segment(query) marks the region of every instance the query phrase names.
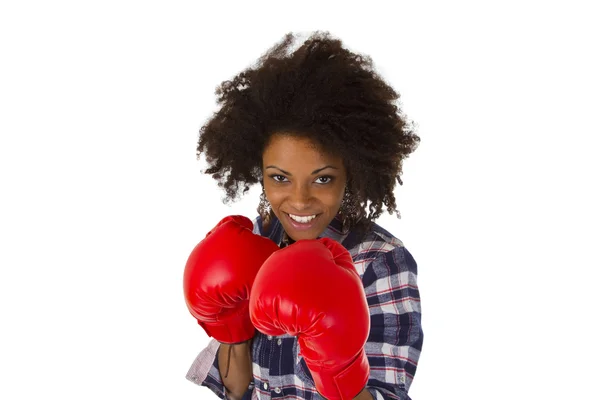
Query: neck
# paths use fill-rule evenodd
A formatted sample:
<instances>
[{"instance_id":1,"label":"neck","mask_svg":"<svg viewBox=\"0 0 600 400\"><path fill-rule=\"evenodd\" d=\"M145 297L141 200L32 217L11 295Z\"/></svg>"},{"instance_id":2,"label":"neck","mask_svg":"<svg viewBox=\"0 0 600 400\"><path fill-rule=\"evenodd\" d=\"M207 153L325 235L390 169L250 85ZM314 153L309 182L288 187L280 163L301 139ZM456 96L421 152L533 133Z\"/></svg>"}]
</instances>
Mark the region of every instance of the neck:
<instances>
[{"instance_id":1,"label":"neck","mask_svg":"<svg viewBox=\"0 0 600 400\"><path fill-rule=\"evenodd\" d=\"M294 241L284 230L282 240L282 244L284 247L292 244L296 242Z\"/></svg>"}]
</instances>

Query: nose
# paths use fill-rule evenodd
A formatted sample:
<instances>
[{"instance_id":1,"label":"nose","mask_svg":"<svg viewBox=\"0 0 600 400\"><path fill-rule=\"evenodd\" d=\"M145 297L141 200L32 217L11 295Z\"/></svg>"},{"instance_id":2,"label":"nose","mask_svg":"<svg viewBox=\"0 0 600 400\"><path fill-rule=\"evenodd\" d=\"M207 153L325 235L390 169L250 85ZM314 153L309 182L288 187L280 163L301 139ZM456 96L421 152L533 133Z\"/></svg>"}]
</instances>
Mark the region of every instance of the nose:
<instances>
[{"instance_id":1,"label":"nose","mask_svg":"<svg viewBox=\"0 0 600 400\"><path fill-rule=\"evenodd\" d=\"M312 202L312 195L309 187L305 185L294 185L288 199L288 203L293 210L292 211L302 212L311 208Z\"/></svg>"}]
</instances>

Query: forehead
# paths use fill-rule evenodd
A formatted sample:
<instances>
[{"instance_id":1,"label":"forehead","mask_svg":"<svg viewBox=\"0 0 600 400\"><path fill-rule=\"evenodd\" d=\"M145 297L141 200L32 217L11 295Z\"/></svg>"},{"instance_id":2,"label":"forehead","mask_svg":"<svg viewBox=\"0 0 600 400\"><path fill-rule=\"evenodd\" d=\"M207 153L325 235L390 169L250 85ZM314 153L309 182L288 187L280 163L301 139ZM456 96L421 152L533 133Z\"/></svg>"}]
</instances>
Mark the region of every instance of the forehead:
<instances>
[{"instance_id":1,"label":"forehead","mask_svg":"<svg viewBox=\"0 0 600 400\"><path fill-rule=\"evenodd\" d=\"M301 137L282 134L276 134L271 137L264 150L263 155L263 162L284 162L288 164L297 163L307 164L322 163L333 163L338 164L342 162L341 157L328 153L315 141L306 137Z\"/></svg>"}]
</instances>

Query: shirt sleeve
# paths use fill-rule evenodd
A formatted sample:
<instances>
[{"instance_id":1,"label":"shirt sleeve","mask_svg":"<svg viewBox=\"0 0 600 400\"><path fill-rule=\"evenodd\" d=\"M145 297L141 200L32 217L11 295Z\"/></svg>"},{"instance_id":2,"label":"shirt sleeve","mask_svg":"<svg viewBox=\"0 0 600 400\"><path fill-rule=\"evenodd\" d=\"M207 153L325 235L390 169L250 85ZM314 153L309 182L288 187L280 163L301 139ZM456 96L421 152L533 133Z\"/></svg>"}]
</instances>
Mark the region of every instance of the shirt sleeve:
<instances>
[{"instance_id":1,"label":"shirt sleeve","mask_svg":"<svg viewBox=\"0 0 600 400\"><path fill-rule=\"evenodd\" d=\"M207 387L222 399L226 398L225 388L222 382L218 366L218 356L219 342L213 339L212 338L207 347L199 353L189 370L185 378L198 385Z\"/></svg>"},{"instance_id":2,"label":"shirt sleeve","mask_svg":"<svg viewBox=\"0 0 600 400\"><path fill-rule=\"evenodd\" d=\"M187 373L186 378L190 381L198 385L207 387L221 399L228 399L226 391L221 378L219 370L218 357L219 342L212 338L207 347L198 355ZM256 399L256 395L253 390L254 386L252 382L241 400L247 400Z\"/></svg>"},{"instance_id":3,"label":"shirt sleeve","mask_svg":"<svg viewBox=\"0 0 600 400\"><path fill-rule=\"evenodd\" d=\"M415 375L423 341L423 333L421 325L421 314L420 299L417 283L417 264L407 249L401 246L393 249L377 257L366 268L362 278L370 313L371 330L365 348L370 367L370 373L367 388L376 400L385 400L392 399L409 400L408 391Z\"/></svg>"}]
</instances>

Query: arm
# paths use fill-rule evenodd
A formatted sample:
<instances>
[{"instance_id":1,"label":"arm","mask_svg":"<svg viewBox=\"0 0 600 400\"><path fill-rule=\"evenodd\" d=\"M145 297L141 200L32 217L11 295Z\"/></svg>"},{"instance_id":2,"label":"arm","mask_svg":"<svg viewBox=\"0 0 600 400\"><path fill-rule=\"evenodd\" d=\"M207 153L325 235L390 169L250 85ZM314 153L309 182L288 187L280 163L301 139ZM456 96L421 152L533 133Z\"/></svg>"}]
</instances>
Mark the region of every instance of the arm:
<instances>
[{"instance_id":1,"label":"arm","mask_svg":"<svg viewBox=\"0 0 600 400\"><path fill-rule=\"evenodd\" d=\"M365 347L371 368L367 387L374 399L396 399L409 400L408 391L415 375L423 341L423 333L421 325L421 312L419 291L417 285L417 263L405 247L398 247L378 257L369 264L362 277L371 317L371 328L369 338Z\"/></svg>"},{"instance_id":2,"label":"arm","mask_svg":"<svg viewBox=\"0 0 600 400\"><path fill-rule=\"evenodd\" d=\"M251 344L251 340L243 343L230 345L228 344L221 344L218 351L218 362L220 375L223 383L226 389L228 398L235 400L240 400L248 390L248 388L253 378L252 373Z\"/></svg>"},{"instance_id":3,"label":"arm","mask_svg":"<svg viewBox=\"0 0 600 400\"><path fill-rule=\"evenodd\" d=\"M253 223L243 216L230 216L221 220L194 249L188 258L184 273L184 294L188 309L208 335L221 343L216 347L212 343L199 357L191 369L190 380L208 387L221 398L227 398L227 388L235 399L240 398L246 391L252 378L252 368L250 351L252 338L255 332L248 313L248 300L251 287L257 272L264 261L279 248L275 243L268 239L252 233Z\"/></svg>"},{"instance_id":4,"label":"arm","mask_svg":"<svg viewBox=\"0 0 600 400\"><path fill-rule=\"evenodd\" d=\"M374 400L373 397L367 389L365 387L354 400Z\"/></svg>"}]
</instances>

